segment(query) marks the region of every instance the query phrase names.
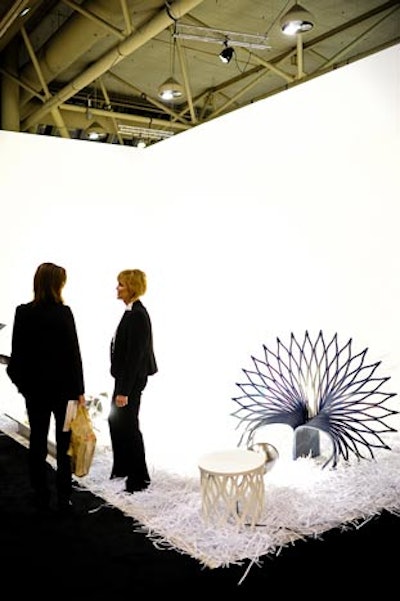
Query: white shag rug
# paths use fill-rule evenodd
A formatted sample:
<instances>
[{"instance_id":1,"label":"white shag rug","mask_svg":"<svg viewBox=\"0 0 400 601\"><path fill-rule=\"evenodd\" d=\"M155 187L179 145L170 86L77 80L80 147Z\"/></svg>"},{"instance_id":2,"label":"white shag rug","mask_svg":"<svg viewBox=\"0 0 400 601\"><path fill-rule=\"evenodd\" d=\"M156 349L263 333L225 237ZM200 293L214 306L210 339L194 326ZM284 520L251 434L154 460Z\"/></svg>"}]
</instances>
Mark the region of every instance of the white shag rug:
<instances>
[{"instance_id":1,"label":"white shag rug","mask_svg":"<svg viewBox=\"0 0 400 601\"><path fill-rule=\"evenodd\" d=\"M217 528L204 522L201 511L200 479L154 470L150 487L144 491L133 495L123 492L124 481L119 479L110 480L111 462L111 451L109 447L97 447L89 476L75 479L78 483L137 521L140 525L133 528L146 534L156 547L174 550L191 556L209 568L225 567L234 564L242 565L246 560L250 565L262 563L262 557L268 554L278 554L282 548L300 539L322 537L323 533L333 528L358 528L384 510L400 515L400 435L396 432L385 439L391 450L378 449L374 460L340 461L336 469L329 468L321 469L322 459L301 458L295 461L279 460L269 473L265 474L265 509L258 524L254 529L244 526L239 529L232 524ZM18 434L16 422L0 414L0 429L26 446L27 440ZM54 460L49 456L49 462L54 465Z\"/></svg>"}]
</instances>

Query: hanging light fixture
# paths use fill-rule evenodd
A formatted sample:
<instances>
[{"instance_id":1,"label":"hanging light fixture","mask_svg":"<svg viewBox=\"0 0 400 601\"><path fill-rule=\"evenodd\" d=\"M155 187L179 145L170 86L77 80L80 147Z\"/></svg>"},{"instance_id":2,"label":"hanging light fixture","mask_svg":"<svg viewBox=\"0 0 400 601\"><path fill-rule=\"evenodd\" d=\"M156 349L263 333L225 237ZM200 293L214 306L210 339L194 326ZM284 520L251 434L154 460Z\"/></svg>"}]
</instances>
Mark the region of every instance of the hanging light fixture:
<instances>
[{"instance_id":1,"label":"hanging light fixture","mask_svg":"<svg viewBox=\"0 0 400 601\"><path fill-rule=\"evenodd\" d=\"M159 87L158 91L158 95L162 100L167 101L173 101L178 99L183 96L183 86L176 80L172 77L170 77Z\"/></svg>"},{"instance_id":2,"label":"hanging light fixture","mask_svg":"<svg viewBox=\"0 0 400 601\"><path fill-rule=\"evenodd\" d=\"M103 127L97 122L93 122L85 131L85 133L89 140L99 140L103 139L107 137L107 133Z\"/></svg>"},{"instance_id":3,"label":"hanging light fixture","mask_svg":"<svg viewBox=\"0 0 400 601\"><path fill-rule=\"evenodd\" d=\"M89 122L90 121L93 119L92 106L92 101L90 97L88 97L87 102L86 114L86 118Z\"/></svg>"},{"instance_id":4,"label":"hanging light fixture","mask_svg":"<svg viewBox=\"0 0 400 601\"><path fill-rule=\"evenodd\" d=\"M314 26L313 17L310 12L300 5L296 3L281 19L280 22L282 32L286 35L294 35L309 32Z\"/></svg>"},{"instance_id":5,"label":"hanging light fixture","mask_svg":"<svg viewBox=\"0 0 400 601\"><path fill-rule=\"evenodd\" d=\"M174 75L175 69L175 63L176 41L174 35L174 33L171 29L170 54L170 68L171 74L169 78L162 84L160 86L158 90L158 95L161 100L165 101L169 101L173 102L179 100L184 94L184 89L182 85L176 79Z\"/></svg>"},{"instance_id":6,"label":"hanging light fixture","mask_svg":"<svg viewBox=\"0 0 400 601\"><path fill-rule=\"evenodd\" d=\"M233 57L235 53L234 49L228 45L227 39L224 43L224 49L220 52L219 57L222 62L226 64L230 62Z\"/></svg>"}]
</instances>

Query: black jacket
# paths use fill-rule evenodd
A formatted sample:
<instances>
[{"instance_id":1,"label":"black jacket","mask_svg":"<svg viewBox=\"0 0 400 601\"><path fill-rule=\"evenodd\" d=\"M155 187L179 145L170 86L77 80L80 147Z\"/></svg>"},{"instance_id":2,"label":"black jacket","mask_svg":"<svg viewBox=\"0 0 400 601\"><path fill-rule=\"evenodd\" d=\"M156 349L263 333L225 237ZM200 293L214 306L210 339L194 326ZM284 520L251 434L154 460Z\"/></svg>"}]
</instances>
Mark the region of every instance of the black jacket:
<instances>
[{"instance_id":1,"label":"black jacket","mask_svg":"<svg viewBox=\"0 0 400 601\"><path fill-rule=\"evenodd\" d=\"M23 396L53 395L57 398L69 400L78 399L79 395L84 394L84 382L82 362L74 318L70 307L60 303L35 304L32 302L20 305L16 308L12 336L12 346L10 359L7 369L8 375L19 391Z\"/></svg>"},{"instance_id":2,"label":"black jacket","mask_svg":"<svg viewBox=\"0 0 400 601\"><path fill-rule=\"evenodd\" d=\"M157 366L153 348L152 329L150 318L148 313L142 302L138 300L133 303L131 310L125 311L118 326L110 348L111 364L111 374L115 380L115 395L129 396L132 391L142 390L147 382L147 377L157 372Z\"/></svg>"}]
</instances>

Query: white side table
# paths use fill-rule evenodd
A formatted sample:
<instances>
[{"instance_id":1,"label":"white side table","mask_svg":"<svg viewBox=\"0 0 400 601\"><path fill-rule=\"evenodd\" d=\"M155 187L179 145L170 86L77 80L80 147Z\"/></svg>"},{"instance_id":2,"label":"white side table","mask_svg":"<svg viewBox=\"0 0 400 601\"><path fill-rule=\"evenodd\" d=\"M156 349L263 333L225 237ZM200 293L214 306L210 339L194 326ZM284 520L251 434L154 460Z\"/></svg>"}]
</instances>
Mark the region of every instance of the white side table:
<instances>
[{"instance_id":1,"label":"white side table","mask_svg":"<svg viewBox=\"0 0 400 601\"><path fill-rule=\"evenodd\" d=\"M231 521L238 526L247 525L254 527L262 512L264 505L264 477L265 457L254 451L238 449L219 451L207 454L201 457L198 465L200 470L202 503L202 512L205 520L220 525Z\"/></svg>"}]
</instances>

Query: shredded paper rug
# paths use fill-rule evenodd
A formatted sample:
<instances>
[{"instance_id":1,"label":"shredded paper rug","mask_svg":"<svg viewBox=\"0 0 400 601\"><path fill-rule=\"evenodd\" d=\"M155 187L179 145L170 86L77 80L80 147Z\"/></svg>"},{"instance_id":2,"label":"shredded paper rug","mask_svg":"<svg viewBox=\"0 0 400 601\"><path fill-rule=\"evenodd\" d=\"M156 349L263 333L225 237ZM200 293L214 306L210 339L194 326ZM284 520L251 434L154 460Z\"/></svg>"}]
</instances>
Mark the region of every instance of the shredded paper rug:
<instances>
[{"instance_id":1,"label":"shredded paper rug","mask_svg":"<svg viewBox=\"0 0 400 601\"><path fill-rule=\"evenodd\" d=\"M191 556L209 568L225 567L231 564L261 564L265 555L279 553L282 548L300 539L323 537L323 533L335 528L359 528L384 510L400 515L400 435L396 432L386 439L392 450L378 450L374 459L339 463L336 468L322 468L319 459L300 458L295 461L279 460L270 472L265 475L265 505L263 513L255 528L230 524L217 527L206 523L203 518L201 504L200 478L184 476L155 469L152 474L152 482L148 489L133 495L123 492L124 480L110 480L111 450L106 446L97 446L89 476L75 479L79 485L88 489L135 520L133 528L146 534L156 547L174 550ZM26 446L28 441L17 432L17 424L6 416L0 416L0 429ZM54 459L49 455L49 462L54 464Z\"/></svg>"}]
</instances>

